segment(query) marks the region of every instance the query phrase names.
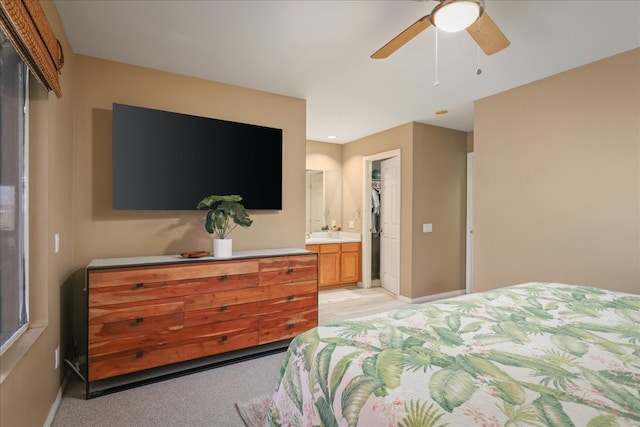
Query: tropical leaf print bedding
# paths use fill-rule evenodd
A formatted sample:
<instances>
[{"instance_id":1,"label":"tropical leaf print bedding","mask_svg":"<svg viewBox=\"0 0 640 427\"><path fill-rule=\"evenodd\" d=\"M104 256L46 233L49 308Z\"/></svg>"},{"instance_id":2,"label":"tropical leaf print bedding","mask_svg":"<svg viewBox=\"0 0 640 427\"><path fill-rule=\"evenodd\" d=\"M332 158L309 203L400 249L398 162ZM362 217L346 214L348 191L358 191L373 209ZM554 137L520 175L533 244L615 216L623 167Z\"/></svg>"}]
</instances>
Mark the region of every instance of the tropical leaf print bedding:
<instances>
[{"instance_id":1,"label":"tropical leaf print bedding","mask_svg":"<svg viewBox=\"0 0 640 427\"><path fill-rule=\"evenodd\" d=\"M584 426L593 427L640 426L640 296L578 286L548 283L529 283L501 289L418 305L363 318L317 327L295 338L289 346L274 394L268 420L269 426L397 426L402 427L459 426Z\"/></svg>"}]
</instances>

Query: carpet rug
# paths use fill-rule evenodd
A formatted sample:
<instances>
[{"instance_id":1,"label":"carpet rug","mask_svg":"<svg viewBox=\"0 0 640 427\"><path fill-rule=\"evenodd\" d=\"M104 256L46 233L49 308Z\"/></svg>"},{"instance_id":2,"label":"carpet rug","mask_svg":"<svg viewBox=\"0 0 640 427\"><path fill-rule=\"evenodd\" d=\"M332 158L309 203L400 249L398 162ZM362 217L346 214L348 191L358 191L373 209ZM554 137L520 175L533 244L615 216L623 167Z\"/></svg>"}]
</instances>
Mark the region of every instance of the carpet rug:
<instances>
[{"instance_id":1,"label":"carpet rug","mask_svg":"<svg viewBox=\"0 0 640 427\"><path fill-rule=\"evenodd\" d=\"M265 427L269 408L271 401L271 395L263 395L244 402L237 402L236 406L241 417L247 427Z\"/></svg>"}]
</instances>

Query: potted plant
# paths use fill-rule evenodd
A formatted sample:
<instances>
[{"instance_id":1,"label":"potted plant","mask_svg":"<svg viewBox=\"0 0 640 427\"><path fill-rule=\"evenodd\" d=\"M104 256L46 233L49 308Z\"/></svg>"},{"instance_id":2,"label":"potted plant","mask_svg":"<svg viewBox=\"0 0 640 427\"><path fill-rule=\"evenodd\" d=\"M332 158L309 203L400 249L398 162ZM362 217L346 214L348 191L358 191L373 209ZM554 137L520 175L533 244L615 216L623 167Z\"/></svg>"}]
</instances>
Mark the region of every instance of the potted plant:
<instances>
[{"instance_id":1,"label":"potted plant","mask_svg":"<svg viewBox=\"0 0 640 427\"><path fill-rule=\"evenodd\" d=\"M227 237L238 225L242 227L249 227L253 222L245 208L240 202L243 198L238 195L211 195L202 199L197 205L197 209L208 209L205 224L205 228L209 234L214 234L213 247L213 256L217 258L229 258L232 254L232 240Z\"/></svg>"}]
</instances>

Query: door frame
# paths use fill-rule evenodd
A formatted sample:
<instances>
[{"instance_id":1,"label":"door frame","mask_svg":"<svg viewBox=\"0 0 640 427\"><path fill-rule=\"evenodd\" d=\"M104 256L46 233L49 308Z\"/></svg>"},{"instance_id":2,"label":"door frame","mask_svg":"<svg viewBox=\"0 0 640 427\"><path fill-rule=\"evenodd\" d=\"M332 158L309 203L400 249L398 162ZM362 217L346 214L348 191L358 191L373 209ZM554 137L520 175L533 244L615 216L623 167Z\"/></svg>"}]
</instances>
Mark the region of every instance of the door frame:
<instances>
[{"instance_id":1,"label":"door frame","mask_svg":"<svg viewBox=\"0 0 640 427\"><path fill-rule=\"evenodd\" d=\"M367 156L363 156L363 192L362 217L362 287L366 289L371 288L371 249L372 245L371 232L371 209L372 165L374 161L397 157L400 164L400 171L402 170L401 149L395 149ZM401 238L402 222L400 218L400 230L398 243L401 247ZM401 175L398 188L401 195ZM398 200L400 207L401 214L401 196ZM399 275L399 281L402 273L400 268ZM400 251L398 251L398 258L400 257ZM398 265L400 265L400 260L398 259Z\"/></svg>"},{"instance_id":2,"label":"door frame","mask_svg":"<svg viewBox=\"0 0 640 427\"><path fill-rule=\"evenodd\" d=\"M472 293L473 279L473 167L474 153L470 151L467 155L466 200L466 293Z\"/></svg>"}]
</instances>

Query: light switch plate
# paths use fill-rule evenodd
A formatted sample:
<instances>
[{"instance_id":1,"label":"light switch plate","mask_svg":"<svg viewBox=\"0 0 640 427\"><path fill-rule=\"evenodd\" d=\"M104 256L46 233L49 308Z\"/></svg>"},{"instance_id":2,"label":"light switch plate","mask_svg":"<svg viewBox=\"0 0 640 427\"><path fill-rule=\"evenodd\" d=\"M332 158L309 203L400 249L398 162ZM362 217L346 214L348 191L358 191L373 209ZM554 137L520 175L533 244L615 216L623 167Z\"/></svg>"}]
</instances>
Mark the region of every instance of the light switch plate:
<instances>
[{"instance_id":1,"label":"light switch plate","mask_svg":"<svg viewBox=\"0 0 640 427\"><path fill-rule=\"evenodd\" d=\"M54 238L54 253L58 253L60 250L60 237L59 233L55 233Z\"/></svg>"},{"instance_id":2,"label":"light switch plate","mask_svg":"<svg viewBox=\"0 0 640 427\"><path fill-rule=\"evenodd\" d=\"M432 232L432 224L423 224L423 233L428 233Z\"/></svg>"}]
</instances>

